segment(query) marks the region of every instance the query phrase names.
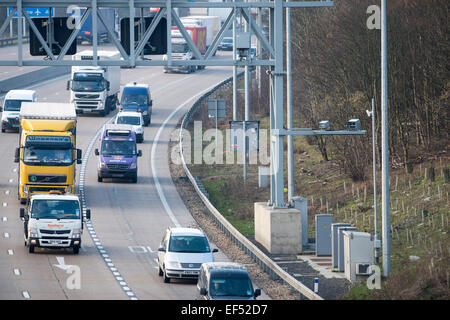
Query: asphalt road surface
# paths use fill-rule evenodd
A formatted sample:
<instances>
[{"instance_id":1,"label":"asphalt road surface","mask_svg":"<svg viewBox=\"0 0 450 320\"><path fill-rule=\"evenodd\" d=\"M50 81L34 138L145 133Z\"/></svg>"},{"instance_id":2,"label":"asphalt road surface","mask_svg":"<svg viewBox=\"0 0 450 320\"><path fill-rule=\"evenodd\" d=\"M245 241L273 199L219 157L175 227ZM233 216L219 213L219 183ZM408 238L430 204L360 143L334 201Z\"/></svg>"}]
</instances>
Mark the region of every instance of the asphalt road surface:
<instances>
[{"instance_id":1,"label":"asphalt road surface","mask_svg":"<svg viewBox=\"0 0 450 320\"><path fill-rule=\"evenodd\" d=\"M81 252L76 256L69 250L54 250L37 248L34 254L30 254L24 245L23 224L19 217L20 204L17 198L17 164L13 162L14 151L18 143L18 134L12 132L0 133L0 299L155 299L193 299L197 289L194 281L174 280L167 284L158 276L157 261L157 249L167 226L195 226L195 222L179 196L171 179L168 164L168 144L171 132L179 120L200 94L233 74L230 67L210 67L192 74L164 74L161 67L138 67L134 69L121 69L121 86L132 81L149 83L153 100L152 126L145 127L145 141L137 147L143 151L143 157L138 159L138 183L107 179L101 183L97 182L97 158L92 150L99 145L98 139L94 140L98 131L115 113L102 117L95 115L82 115L78 116L77 139L77 148L81 148L84 156L89 145L92 149L87 159L85 176L82 180L88 208L92 211L90 224L84 229ZM32 87L37 91L39 101L69 102L69 93L66 89L67 75ZM67 285L67 280L70 276L66 268L71 265L79 267L81 274L81 289L70 289ZM215 254L216 261L228 261L227 257L220 252ZM83 167L77 165L77 177ZM263 299L268 298L263 292Z\"/></svg>"}]
</instances>

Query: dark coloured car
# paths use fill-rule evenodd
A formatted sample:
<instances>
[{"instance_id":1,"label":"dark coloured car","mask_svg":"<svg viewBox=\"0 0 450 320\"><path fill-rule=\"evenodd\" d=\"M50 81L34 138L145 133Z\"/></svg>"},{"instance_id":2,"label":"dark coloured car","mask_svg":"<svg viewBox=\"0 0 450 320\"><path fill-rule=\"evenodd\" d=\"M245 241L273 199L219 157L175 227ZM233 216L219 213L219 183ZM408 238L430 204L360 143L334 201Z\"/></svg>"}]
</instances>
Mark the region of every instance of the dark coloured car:
<instances>
[{"instance_id":1,"label":"dark coloured car","mask_svg":"<svg viewBox=\"0 0 450 320\"><path fill-rule=\"evenodd\" d=\"M224 37L218 47L218 50L231 51L233 50L233 38L231 37Z\"/></svg>"},{"instance_id":2,"label":"dark coloured car","mask_svg":"<svg viewBox=\"0 0 450 320\"><path fill-rule=\"evenodd\" d=\"M208 300L255 300L261 293L261 289L253 289L253 286L251 278L246 268L240 264L228 262L210 262L202 264L197 284L199 296L197 298Z\"/></svg>"}]
</instances>

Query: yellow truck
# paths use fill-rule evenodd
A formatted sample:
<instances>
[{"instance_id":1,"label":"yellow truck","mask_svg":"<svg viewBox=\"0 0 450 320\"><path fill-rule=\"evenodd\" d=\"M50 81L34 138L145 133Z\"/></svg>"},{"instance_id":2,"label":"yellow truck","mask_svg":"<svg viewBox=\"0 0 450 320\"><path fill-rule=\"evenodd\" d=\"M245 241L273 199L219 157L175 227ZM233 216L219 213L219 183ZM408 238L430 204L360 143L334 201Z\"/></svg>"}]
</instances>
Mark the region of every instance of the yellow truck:
<instances>
[{"instance_id":1,"label":"yellow truck","mask_svg":"<svg viewBox=\"0 0 450 320\"><path fill-rule=\"evenodd\" d=\"M19 163L18 174L18 198L23 205L32 194L43 193L48 193L53 190L69 194L75 192L75 184L76 164L81 164L81 150L76 148L76 129L77 119L74 103L23 102L19 116L20 125L19 146L15 152L15 162Z\"/></svg>"}]
</instances>

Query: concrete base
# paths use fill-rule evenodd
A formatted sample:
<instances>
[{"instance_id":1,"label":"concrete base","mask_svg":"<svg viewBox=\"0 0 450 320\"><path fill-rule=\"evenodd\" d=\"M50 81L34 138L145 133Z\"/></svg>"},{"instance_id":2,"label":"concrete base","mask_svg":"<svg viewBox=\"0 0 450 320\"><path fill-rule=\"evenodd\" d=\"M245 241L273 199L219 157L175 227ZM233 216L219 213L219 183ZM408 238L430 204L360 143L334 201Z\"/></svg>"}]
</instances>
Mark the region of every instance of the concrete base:
<instances>
[{"instance_id":1,"label":"concrete base","mask_svg":"<svg viewBox=\"0 0 450 320\"><path fill-rule=\"evenodd\" d=\"M293 208L282 208L274 209L265 203L254 203L255 235L255 240L265 247L270 254L297 254L302 253L302 216L300 210Z\"/></svg>"}]
</instances>

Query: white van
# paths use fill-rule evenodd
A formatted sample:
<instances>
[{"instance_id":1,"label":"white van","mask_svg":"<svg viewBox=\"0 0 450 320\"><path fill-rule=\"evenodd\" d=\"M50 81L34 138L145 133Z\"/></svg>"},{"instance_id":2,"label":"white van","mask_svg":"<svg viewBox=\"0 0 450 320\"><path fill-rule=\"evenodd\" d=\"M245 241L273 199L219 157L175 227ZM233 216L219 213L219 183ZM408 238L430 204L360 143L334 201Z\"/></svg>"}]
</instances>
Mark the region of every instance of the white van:
<instances>
[{"instance_id":1,"label":"white van","mask_svg":"<svg viewBox=\"0 0 450 320\"><path fill-rule=\"evenodd\" d=\"M1 131L5 133L6 129L18 131L20 126L19 118L19 114L22 102L37 102L37 95L36 91L32 90L10 90L6 95L4 101L3 107L0 107L0 112L2 112L1 123Z\"/></svg>"},{"instance_id":2,"label":"white van","mask_svg":"<svg viewBox=\"0 0 450 320\"><path fill-rule=\"evenodd\" d=\"M144 140L144 122L142 114L139 112L126 111L122 111L117 114L117 115L114 122L116 124L124 124L131 125L136 136L136 142L141 144Z\"/></svg>"}]
</instances>

